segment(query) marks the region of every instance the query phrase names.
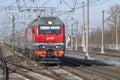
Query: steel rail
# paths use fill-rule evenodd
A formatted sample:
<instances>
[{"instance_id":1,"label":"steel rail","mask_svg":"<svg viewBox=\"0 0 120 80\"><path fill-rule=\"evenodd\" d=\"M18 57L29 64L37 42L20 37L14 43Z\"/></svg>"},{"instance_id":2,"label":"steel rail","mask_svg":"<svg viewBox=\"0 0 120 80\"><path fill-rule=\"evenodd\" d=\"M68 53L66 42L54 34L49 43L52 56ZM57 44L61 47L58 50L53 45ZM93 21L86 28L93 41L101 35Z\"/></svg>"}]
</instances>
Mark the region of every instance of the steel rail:
<instances>
[{"instance_id":1,"label":"steel rail","mask_svg":"<svg viewBox=\"0 0 120 80\"><path fill-rule=\"evenodd\" d=\"M9 73L6 62L4 59L4 56L3 58L1 47L0 49L0 58L2 65L1 63L1 67L3 71L4 76L3 79L4 80L9 80Z\"/></svg>"}]
</instances>

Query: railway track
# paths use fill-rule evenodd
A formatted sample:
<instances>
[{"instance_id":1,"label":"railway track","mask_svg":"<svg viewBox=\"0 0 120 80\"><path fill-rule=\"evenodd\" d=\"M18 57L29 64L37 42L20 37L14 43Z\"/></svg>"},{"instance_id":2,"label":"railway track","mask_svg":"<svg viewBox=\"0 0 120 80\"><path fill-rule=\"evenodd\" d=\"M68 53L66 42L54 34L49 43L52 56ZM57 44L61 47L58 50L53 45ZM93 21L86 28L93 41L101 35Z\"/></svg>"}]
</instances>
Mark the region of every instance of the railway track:
<instances>
[{"instance_id":1,"label":"railway track","mask_svg":"<svg viewBox=\"0 0 120 80\"><path fill-rule=\"evenodd\" d=\"M67 71L56 65L48 66L49 65L44 65L38 64L40 63L36 61L26 57L27 56L21 56L21 55L20 53L16 53L17 59L16 57L16 61L13 56L10 56L6 57L7 65L9 66L9 70L12 70L10 71L15 72L27 78L27 79L38 80L42 80L44 79L49 80L69 80L69 78L72 78L74 80L82 80L80 77L73 74ZM43 77L42 77L40 75L45 76ZM36 77L37 74L38 75L40 76L38 76ZM35 74L36 74L36 75L33 75ZM41 79L39 78L41 78L43 79Z\"/></svg>"},{"instance_id":2,"label":"railway track","mask_svg":"<svg viewBox=\"0 0 120 80\"><path fill-rule=\"evenodd\" d=\"M89 51L90 56L93 57L101 56L105 57L109 57L119 59L120 55L120 53L114 50L105 50L105 53L103 54L100 53L101 51L97 49L98 50L94 49L96 50L92 49ZM67 50L66 53L72 54L76 54L84 56L85 51L84 53L81 49L77 51L72 50L74 51L71 51Z\"/></svg>"},{"instance_id":3,"label":"railway track","mask_svg":"<svg viewBox=\"0 0 120 80\"><path fill-rule=\"evenodd\" d=\"M25 77L27 78L25 79L40 80L44 80L42 79L51 80L119 80L120 78L119 76L120 72L120 67L104 65L100 65L94 64L90 61L83 60L82 62L82 60L78 61L80 60L64 57L62 62L61 64L57 66L58 65L42 65L38 63L40 62L38 62L26 57L27 56L23 56L19 53L16 53L17 57L16 61L12 56L10 56L6 57L7 65L9 66L9 70L12 70L10 71L15 72Z\"/></svg>"},{"instance_id":4,"label":"railway track","mask_svg":"<svg viewBox=\"0 0 120 80\"><path fill-rule=\"evenodd\" d=\"M120 78L119 73L120 75L120 69L119 71L120 67L119 66L115 66L103 65L104 64L100 65L101 64L97 65L90 62L92 61L85 62L84 64L84 61L75 60L74 58L74 62L72 58L65 58L67 59L63 60L64 64L63 62L62 68L76 75L81 77L83 80L119 80ZM67 67L63 65L65 64L69 65Z\"/></svg>"},{"instance_id":5,"label":"railway track","mask_svg":"<svg viewBox=\"0 0 120 80\"><path fill-rule=\"evenodd\" d=\"M94 54L105 56L107 56L119 58L120 56L119 51L117 50L105 49L104 51L106 52L104 54L100 54L101 50L100 48L91 48L90 50L91 52L89 53Z\"/></svg>"},{"instance_id":6,"label":"railway track","mask_svg":"<svg viewBox=\"0 0 120 80\"><path fill-rule=\"evenodd\" d=\"M42 72L42 69L38 69L37 67L39 66L31 66L34 67L34 71L33 68L32 69L30 69L30 66L25 67L25 66L20 66L20 65L17 65L12 63L8 63L9 68L11 71L15 72L27 78L27 79L30 79L30 80L41 80L40 78L46 79L46 80L54 80L50 78L50 76L49 73L45 73L45 71ZM37 69L35 69L36 67ZM37 72L36 70L38 70ZM45 76L45 75L47 75ZM47 76L47 77L46 77Z\"/></svg>"},{"instance_id":7,"label":"railway track","mask_svg":"<svg viewBox=\"0 0 120 80\"><path fill-rule=\"evenodd\" d=\"M8 74L9 75L8 73L8 69L5 61L2 54L1 47L0 48L0 72L1 76L0 79L4 80L8 80L9 78Z\"/></svg>"},{"instance_id":8,"label":"railway track","mask_svg":"<svg viewBox=\"0 0 120 80\"><path fill-rule=\"evenodd\" d=\"M26 57L21 55L22 54L16 54L16 58L17 56L16 60L13 56L10 56L6 57L6 61L8 65L9 68L7 68L13 72L17 73L27 78L28 79L37 80L41 80L43 79L39 79L42 78L48 80L53 80L53 79L57 80L56 77L57 76L55 76L50 73L48 73L48 71L36 64L37 63L32 60Z\"/></svg>"}]
</instances>

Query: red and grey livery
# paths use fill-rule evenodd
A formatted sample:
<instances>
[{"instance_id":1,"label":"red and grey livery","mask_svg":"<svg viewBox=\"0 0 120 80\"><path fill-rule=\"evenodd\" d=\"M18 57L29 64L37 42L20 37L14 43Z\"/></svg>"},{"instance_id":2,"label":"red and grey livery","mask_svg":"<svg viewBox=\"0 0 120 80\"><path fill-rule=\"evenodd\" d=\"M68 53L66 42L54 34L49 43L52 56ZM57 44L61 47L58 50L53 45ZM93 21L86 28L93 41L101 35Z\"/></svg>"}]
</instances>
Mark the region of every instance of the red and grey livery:
<instances>
[{"instance_id":1,"label":"red and grey livery","mask_svg":"<svg viewBox=\"0 0 120 80\"><path fill-rule=\"evenodd\" d=\"M59 18L55 17L41 17L31 22L26 29L17 34L17 36L15 36L15 39L17 40L14 41L15 45L15 47L25 51L25 54L31 56L29 57L34 57L36 59L40 61L40 63L59 63L62 57L64 56L65 52L65 28L64 24ZM11 40L10 38L9 40Z\"/></svg>"}]
</instances>

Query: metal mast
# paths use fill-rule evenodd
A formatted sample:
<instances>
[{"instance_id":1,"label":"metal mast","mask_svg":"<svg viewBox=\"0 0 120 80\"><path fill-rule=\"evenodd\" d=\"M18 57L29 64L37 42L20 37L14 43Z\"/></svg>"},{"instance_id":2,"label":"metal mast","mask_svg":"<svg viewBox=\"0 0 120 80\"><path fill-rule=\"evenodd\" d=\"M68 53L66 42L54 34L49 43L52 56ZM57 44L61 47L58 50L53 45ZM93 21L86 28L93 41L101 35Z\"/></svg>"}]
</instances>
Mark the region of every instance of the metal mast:
<instances>
[{"instance_id":1,"label":"metal mast","mask_svg":"<svg viewBox=\"0 0 120 80\"><path fill-rule=\"evenodd\" d=\"M85 57L86 59L90 59L89 52L89 39L88 41L89 37L89 0L87 0L86 7L86 50Z\"/></svg>"},{"instance_id":2,"label":"metal mast","mask_svg":"<svg viewBox=\"0 0 120 80\"><path fill-rule=\"evenodd\" d=\"M82 43L83 51L85 52L86 51L85 46L85 13L84 6L84 2L82 3L83 5L83 16L82 14L83 18L83 22L82 25L83 23L82 30L83 34L82 39Z\"/></svg>"},{"instance_id":3,"label":"metal mast","mask_svg":"<svg viewBox=\"0 0 120 80\"><path fill-rule=\"evenodd\" d=\"M14 51L14 32L15 22L14 24L15 18L13 14L11 17L11 22L12 20L11 24L12 28L12 48Z\"/></svg>"},{"instance_id":4,"label":"metal mast","mask_svg":"<svg viewBox=\"0 0 120 80\"><path fill-rule=\"evenodd\" d=\"M104 9L102 12L102 36L101 49L101 53L104 53Z\"/></svg>"}]
</instances>

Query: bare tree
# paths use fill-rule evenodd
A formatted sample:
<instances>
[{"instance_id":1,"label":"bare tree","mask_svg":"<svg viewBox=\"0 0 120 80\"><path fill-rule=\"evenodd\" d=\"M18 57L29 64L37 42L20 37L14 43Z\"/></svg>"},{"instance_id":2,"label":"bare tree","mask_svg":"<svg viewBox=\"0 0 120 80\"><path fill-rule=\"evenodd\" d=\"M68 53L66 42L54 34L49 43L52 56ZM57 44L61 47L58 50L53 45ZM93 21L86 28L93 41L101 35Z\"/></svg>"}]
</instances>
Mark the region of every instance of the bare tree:
<instances>
[{"instance_id":1,"label":"bare tree","mask_svg":"<svg viewBox=\"0 0 120 80\"><path fill-rule=\"evenodd\" d=\"M118 28L118 32L120 31L120 28L118 22L119 24L120 12L120 5L116 4L116 5L111 6L108 13L110 15L112 15L108 20L107 23L109 28L110 25L110 30L109 34L112 34L110 35L112 36L109 35L109 39L111 39L111 43L115 43L116 39L115 41L116 38L116 27L118 27L117 30ZM115 13L113 12L116 11ZM118 33L118 35L120 34ZM107 34L106 36L108 36ZM115 14L113 14L113 13L114 13ZM107 39L108 39L108 38L107 37ZM106 40L106 39L105 38L105 40ZM119 40L119 39L118 38L118 40ZM110 43L110 42L109 41L109 43Z\"/></svg>"},{"instance_id":2,"label":"bare tree","mask_svg":"<svg viewBox=\"0 0 120 80\"><path fill-rule=\"evenodd\" d=\"M117 25L118 37L118 43L120 39L120 36L119 38L120 32L119 33L120 29L120 5L116 4L116 5L111 6L109 10L108 11L108 15L109 17L105 20L105 24L107 24L106 28L108 28L104 30L104 44L115 44L116 42L116 27ZM101 35L100 37L101 33L101 30L99 29L97 30L92 32L91 35L92 41L91 39L91 44L101 44Z\"/></svg>"}]
</instances>

